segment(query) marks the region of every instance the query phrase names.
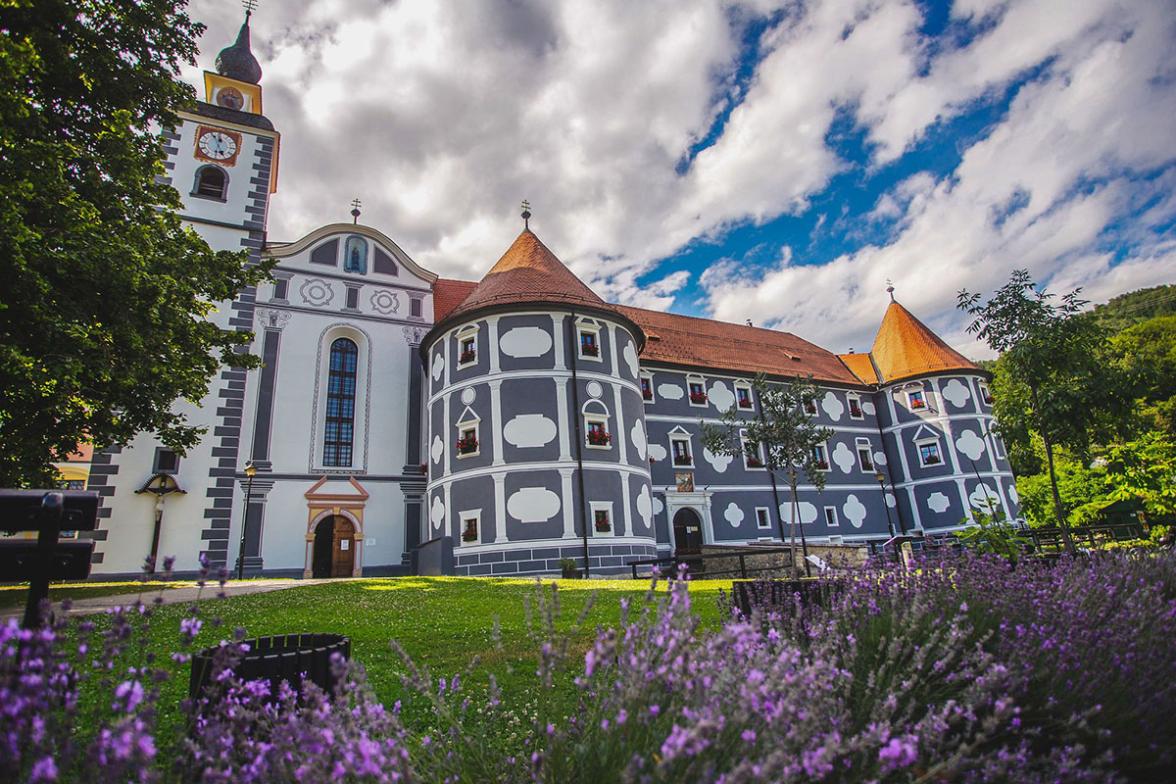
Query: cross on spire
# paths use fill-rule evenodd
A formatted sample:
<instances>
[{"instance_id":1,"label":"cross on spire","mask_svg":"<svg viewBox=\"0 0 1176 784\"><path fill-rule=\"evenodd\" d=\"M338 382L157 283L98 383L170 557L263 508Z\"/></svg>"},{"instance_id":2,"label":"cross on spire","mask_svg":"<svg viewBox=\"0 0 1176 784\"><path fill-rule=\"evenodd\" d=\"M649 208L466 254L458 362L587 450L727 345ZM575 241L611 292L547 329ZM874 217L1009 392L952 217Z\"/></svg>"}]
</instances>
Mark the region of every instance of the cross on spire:
<instances>
[{"instance_id":1,"label":"cross on spire","mask_svg":"<svg viewBox=\"0 0 1176 784\"><path fill-rule=\"evenodd\" d=\"M529 219L531 216L530 205L528 200L522 200L521 207L522 210L521 215L524 220L524 225L525 229L529 229Z\"/></svg>"},{"instance_id":2,"label":"cross on spire","mask_svg":"<svg viewBox=\"0 0 1176 784\"><path fill-rule=\"evenodd\" d=\"M895 289L891 280L889 278L886 280L887 286L886 292L890 295L891 302L895 301L894 293Z\"/></svg>"},{"instance_id":3,"label":"cross on spire","mask_svg":"<svg viewBox=\"0 0 1176 784\"><path fill-rule=\"evenodd\" d=\"M242 5L246 12L246 16L249 17L252 13L256 9L258 4L258 0L242 0Z\"/></svg>"},{"instance_id":4,"label":"cross on spire","mask_svg":"<svg viewBox=\"0 0 1176 784\"><path fill-rule=\"evenodd\" d=\"M360 208L362 205L360 199L356 196L351 203L352 209L350 213L353 218L353 224L358 224L358 218L361 214Z\"/></svg>"}]
</instances>

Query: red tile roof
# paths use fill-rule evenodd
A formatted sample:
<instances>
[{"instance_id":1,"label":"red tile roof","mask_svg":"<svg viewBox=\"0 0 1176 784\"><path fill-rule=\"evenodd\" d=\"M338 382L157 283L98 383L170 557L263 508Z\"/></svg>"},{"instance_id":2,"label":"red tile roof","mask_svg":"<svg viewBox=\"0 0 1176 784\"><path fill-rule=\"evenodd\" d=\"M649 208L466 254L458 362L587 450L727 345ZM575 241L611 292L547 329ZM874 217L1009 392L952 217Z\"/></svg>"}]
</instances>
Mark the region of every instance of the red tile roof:
<instances>
[{"instance_id":1,"label":"red tile roof","mask_svg":"<svg viewBox=\"0 0 1176 784\"><path fill-rule=\"evenodd\" d=\"M790 333L625 306L613 305L615 309L626 315L646 332L646 346L641 355L643 360L695 367L782 376L811 375L814 379L858 386L862 383L836 355Z\"/></svg>"},{"instance_id":2,"label":"red tile roof","mask_svg":"<svg viewBox=\"0 0 1176 784\"><path fill-rule=\"evenodd\" d=\"M873 344L871 355L874 363L882 377L882 382L887 384L907 378L954 370L980 371L980 368L948 345L899 303L892 301L887 310Z\"/></svg>"},{"instance_id":3,"label":"red tile roof","mask_svg":"<svg viewBox=\"0 0 1176 784\"><path fill-rule=\"evenodd\" d=\"M476 282L442 278L438 278L434 284L433 297L434 320L438 322L443 319L468 297L478 284Z\"/></svg>"},{"instance_id":4,"label":"red tile roof","mask_svg":"<svg viewBox=\"0 0 1176 784\"><path fill-rule=\"evenodd\" d=\"M838 354L839 357L852 372L864 383L874 385L879 383L878 378L869 354L850 353L848 354Z\"/></svg>"},{"instance_id":5,"label":"red tile roof","mask_svg":"<svg viewBox=\"0 0 1176 784\"><path fill-rule=\"evenodd\" d=\"M455 317L483 307L517 303L547 303L585 306L605 310L612 309L569 270L529 229L525 229L497 262L457 307L448 312L448 316Z\"/></svg>"}]
</instances>

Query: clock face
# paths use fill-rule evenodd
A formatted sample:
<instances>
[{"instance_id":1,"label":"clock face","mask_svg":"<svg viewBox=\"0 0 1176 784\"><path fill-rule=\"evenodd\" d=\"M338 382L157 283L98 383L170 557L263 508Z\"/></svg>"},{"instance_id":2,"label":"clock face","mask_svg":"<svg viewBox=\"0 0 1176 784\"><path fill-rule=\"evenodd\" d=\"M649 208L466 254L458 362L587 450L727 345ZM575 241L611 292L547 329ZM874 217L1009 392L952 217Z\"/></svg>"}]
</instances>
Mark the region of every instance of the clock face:
<instances>
[{"instance_id":1,"label":"clock face","mask_svg":"<svg viewBox=\"0 0 1176 784\"><path fill-rule=\"evenodd\" d=\"M237 151L237 142L231 135L218 131L208 131L199 137L198 146L201 153L206 157L213 160L226 160L233 157Z\"/></svg>"},{"instance_id":2,"label":"clock face","mask_svg":"<svg viewBox=\"0 0 1176 784\"><path fill-rule=\"evenodd\" d=\"M223 87L217 93L216 101L219 105L231 109L238 110L244 105L244 98L241 92L233 87Z\"/></svg>"}]
</instances>

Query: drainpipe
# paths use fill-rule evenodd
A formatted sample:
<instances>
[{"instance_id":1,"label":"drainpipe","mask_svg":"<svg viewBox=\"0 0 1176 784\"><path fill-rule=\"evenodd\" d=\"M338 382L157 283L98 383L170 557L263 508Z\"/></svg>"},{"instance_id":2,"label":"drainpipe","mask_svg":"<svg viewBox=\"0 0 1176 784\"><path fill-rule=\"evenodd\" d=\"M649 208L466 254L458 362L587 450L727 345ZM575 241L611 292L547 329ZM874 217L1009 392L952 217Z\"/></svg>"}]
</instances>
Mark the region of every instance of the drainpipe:
<instances>
[{"instance_id":1,"label":"drainpipe","mask_svg":"<svg viewBox=\"0 0 1176 784\"><path fill-rule=\"evenodd\" d=\"M895 510L900 534L906 537L906 527L903 518L896 488L893 478L893 471L899 464L892 461L886 437L882 427L878 407L881 401L875 401L875 422L880 438L883 453L887 458L887 469L884 473L890 480L891 491L895 499ZM896 432L895 440L897 449L903 449L901 440ZM887 395L891 394L888 389L879 387L878 392ZM886 504L885 488L883 488L883 504Z\"/></svg>"},{"instance_id":2,"label":"drainpipe","mask_svg":"<svg viewBox=\"0 0 1176 784\"><path fill-rule=\"evenodd\" d=\"M571 310L571 325L569 358L572 376L572 399L578 486L581 499L580 512L582 541L584 562L584 577L588 580L590 572L590 563L587 522L588 518L583 512L588 502L585 489L582 451L584 438L582 431L582 420L579 401L577 364L578 347L575 340L577 314Z\"/></svg>"}]
</instances>

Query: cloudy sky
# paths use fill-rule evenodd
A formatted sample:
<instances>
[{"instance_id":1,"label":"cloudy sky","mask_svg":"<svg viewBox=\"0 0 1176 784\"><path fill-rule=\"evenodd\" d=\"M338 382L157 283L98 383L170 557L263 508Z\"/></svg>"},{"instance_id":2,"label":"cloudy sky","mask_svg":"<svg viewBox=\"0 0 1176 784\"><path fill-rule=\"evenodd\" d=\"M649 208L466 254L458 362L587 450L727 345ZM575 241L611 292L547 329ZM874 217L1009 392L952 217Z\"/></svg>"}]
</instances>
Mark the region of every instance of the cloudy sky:
<instances>
[{"instance_id":1,"label":"cloudy sky","mask_svg":"<svg viewBox=\"0 0 1176 784\"><path fill-rule=\"evenodd\" d=\"M364 200L363 222L386 232L420 263L444 276L478 279L521 229L517 204L529 198L538 236L601 295L612 301L785 329L836 351L868 349L887 301L886 280L892 280L901 301L969 355L982 356L953 305L959 288L989 292L1020 266L1059 292L1081 286L1092 301L1176 277L1176 0L957 0L951 3L895 0L804 2L677 0L263 0L252 26L254 52L262 63L265 112L283 134L279 190L270 215L270 238L291 241L322 224L346 219L352 197ZM201 67L234 36L242 14L234 0L192 0L191 15L207 24Z\"/></svg>"}]
</instances>

